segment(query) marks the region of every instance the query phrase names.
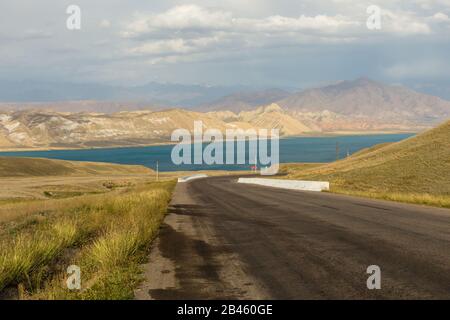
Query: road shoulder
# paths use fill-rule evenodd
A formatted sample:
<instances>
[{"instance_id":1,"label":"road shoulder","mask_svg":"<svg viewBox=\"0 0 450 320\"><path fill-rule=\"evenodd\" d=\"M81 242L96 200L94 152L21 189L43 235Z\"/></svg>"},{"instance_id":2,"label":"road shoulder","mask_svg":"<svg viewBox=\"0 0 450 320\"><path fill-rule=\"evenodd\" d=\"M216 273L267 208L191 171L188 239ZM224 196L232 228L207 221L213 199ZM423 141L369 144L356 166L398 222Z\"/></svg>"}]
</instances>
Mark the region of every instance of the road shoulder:
<instances>
[{"instance_id":1,"label":"road shoulder","mask_svg":"<svg viewBox=\"0 0 450 320\"><path fill-rule=\"evenodd\" d=\"M160 229L160 234L153 244L148 263L144 267L144 281L135 292L135 298L139 300L196 299L266 299L270 297L260 285L249 275L247 266L242 262L238 255L229 250L226 243L214 231L213 224L209 216L210 212L204 212L215 209L198 205L197 201L190 196L189 183L183 183L177 185L168 213Z\"/></svg>"}]
</instances>

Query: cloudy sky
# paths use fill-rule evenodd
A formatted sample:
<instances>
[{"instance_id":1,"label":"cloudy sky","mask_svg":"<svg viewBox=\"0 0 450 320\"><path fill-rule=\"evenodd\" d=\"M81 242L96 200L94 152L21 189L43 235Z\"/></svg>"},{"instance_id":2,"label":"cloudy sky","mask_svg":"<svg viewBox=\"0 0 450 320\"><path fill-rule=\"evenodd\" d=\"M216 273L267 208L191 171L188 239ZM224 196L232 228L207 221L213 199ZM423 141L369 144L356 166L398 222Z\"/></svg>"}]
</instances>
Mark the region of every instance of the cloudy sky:
<instances>
[{"instance_id":1,"label":"cloudy sky","mask_svg":"<svg viewBox=\"0 0 450 320\"><path fill-rule=\"evenodd\" d=\"M153 81L188 84L235 85L299 88L340 80L365 76L391 83L402 83L418 89L450 97L450 0L384 0L362 1L338 0L223 0L219 1L171 0L2 0L0 4L0 80L24 80L131 85ZM67 30L66 23L68 16L66 10L69 5L78 5L81 9L81 30ZM368 18L367 7L377 5L381 10L381 30L369 30L366 24Z\"/></svg>"}]
</instances>

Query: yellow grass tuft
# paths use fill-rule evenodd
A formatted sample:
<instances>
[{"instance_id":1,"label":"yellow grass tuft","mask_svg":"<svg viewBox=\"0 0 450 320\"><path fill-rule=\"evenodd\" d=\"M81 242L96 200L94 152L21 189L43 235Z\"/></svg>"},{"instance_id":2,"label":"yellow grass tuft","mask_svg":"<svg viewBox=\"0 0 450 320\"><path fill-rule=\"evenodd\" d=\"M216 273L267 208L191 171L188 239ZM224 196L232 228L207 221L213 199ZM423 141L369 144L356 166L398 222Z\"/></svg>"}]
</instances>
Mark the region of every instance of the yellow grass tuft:
<instances>
[{"instance_id":1,"label":"yellow grass tuft","mask_svg":"<svg viewBox=\"0 0 450 320\"><path fill-rule=\"evenodd\" d=\"M155 236L166 211L174 184L171 180L138 186L125 192L113 192L105 195L85 196L63 200L47 200L49 211L42 219L32 223L16 222L0 234L0 292L7 287L19 286L26 298L67 299L77 299L106 297L113 283L115 296L121 298L130 297L130 293L138 278L139 269L138 264ZM82 292L74 293L67 290L64 286L65 269L72 264L78 265L82 268L85 286ZM32 206L37 210L41 207L37 201L29 208L30 212L24 220L33 216ZM107 277L112 271L115 277ZM7 237L8 232L16 235ZM70 255L65 254L70 247ZM58 202L53 207L51 202ZM67 206L60 206L64 202Z\"/></svg>"},{"instance_id":2,"label":"yellow grass tuft","mask_svg":"<svg viewBox=\"0 0 450 320\"><path fill-rule=\"evenodd\" d=\"M0 258L0 291L7 285L16 283L26 280L36 268L49 262L61 253L62 250L74 244L78 236L78 228L68 220L64 220L56 223L45 230L41 230L32 235L21 234L8 244L3 244L2 252Z\"/></svg>"}]
</instances>

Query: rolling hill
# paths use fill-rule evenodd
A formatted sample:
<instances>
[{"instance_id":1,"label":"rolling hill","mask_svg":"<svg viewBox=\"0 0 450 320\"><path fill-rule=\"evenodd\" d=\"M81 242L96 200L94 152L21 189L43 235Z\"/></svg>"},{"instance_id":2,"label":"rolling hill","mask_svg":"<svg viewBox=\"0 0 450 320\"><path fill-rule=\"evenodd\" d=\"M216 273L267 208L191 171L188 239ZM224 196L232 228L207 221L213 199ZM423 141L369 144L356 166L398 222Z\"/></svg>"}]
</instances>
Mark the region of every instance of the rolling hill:
<instances>
[{"instance_id":1,"label":"rolling hill","mask_svg":"<svg viewBox=\"0 0 450 320\"><path fill-rule=\"evenodd\" d=\"M320 129L313 130L315 129L309 127L299 120L290 116L290 115L286 113L276 104L272 104L265 107L261 107L251 111L244 111L238 114L240 121L249 123L252 127L263 128L270 128L279 129L282 136L289 136L298 135L306 133L310 133L316 131L320 131Z\"/></svg>"},{"instance_id":2,"label":"rolling hill","mask_svg":"<svg viewBox=\"0 0 450 320\"><path fill-rule=\"evenodd\" d=\"M33 110L0 113L0 148L6 149L23 148L79 148L145 145L170 142L170 138L173 131L180 128L187 129L193 132L194 121L202 121L205 127L217 129L223 132L227 129L261 129L279 128L282 135L295 135L310 132L310 128L285 113L281 109L273 107L267 107L239 115L229 112L216 112L204 113L178 109L158 111L144 111L122 112L111 114L87 113L69 113Z\"/></svg>"},{"instance_id":3,"label":"rolling hill","mask_svg":"<svg viewBox=\"0 0 450 320\"><path fill-rule=\"evenodd\" d=\"M154 171L150 169L142 166L132 165L120 165L105 163L83 162L56 160L33 158L0 157L0 177L33 177L56 176L76 176L99 175L105 175L150 174Z\"/></svg>"},{"instance_id":4,"label":"rolling hill","mask_svg":"<svg viewBox=\"0 0 450 320\"><path fill-rule=\"evenodd\" d=\"M299 178L323 180L328 180L332 182L332 189L339 192L378 196L391 199L397 196L406 200L410 199L425 199L429 197L438 197L450 205L450 148L448 147L450 138L450 121L438 127L403 141L371 148L353 155L346 159L337 162L306 169L295 165L291 166L286 166L285 170L289 178L295 179Z\"/></svg>"}]
</instances>

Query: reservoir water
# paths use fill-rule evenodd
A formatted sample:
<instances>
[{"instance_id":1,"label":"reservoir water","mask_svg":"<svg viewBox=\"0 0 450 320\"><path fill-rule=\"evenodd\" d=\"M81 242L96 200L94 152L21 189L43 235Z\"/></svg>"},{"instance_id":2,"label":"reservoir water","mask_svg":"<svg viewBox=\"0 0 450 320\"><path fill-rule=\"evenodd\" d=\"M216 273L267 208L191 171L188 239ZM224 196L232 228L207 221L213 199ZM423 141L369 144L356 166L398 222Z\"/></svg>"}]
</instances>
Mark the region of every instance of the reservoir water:
<instances>
[{"instance_id":1,"label":"reservoir water","mask_svg":"<svg viewBox=\"0 0 450 320\"><path fill-rule=\"evenodd\" d=\"M118 148L96 149L70 150L35 151L1 152L0 156L32 157L82 161L101 162L107 162L123 164L143 165L155 169L158 161L160 171L182 171L209 170L249 170L250 164L240 165L176 165L171 162L171 154L173 145ZM297 137L282 139L280 141L280 163L301 162L330 162L335 160L337 155L336 148L338 144L339 147L339 157L343 158L347 156L347 152L352 154L360 150L377 144L389 142L396 142L412 136L414 134L384 134L380 135L366 135L344 136L322 137ZM248 145L246 150L248 154Z\"/></svg>"}]
</instances>

